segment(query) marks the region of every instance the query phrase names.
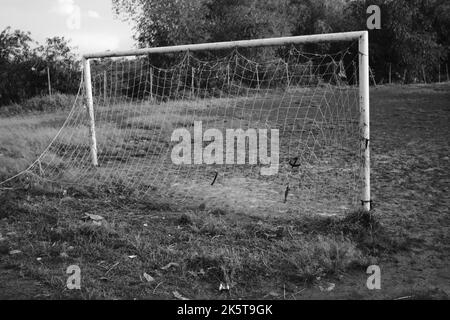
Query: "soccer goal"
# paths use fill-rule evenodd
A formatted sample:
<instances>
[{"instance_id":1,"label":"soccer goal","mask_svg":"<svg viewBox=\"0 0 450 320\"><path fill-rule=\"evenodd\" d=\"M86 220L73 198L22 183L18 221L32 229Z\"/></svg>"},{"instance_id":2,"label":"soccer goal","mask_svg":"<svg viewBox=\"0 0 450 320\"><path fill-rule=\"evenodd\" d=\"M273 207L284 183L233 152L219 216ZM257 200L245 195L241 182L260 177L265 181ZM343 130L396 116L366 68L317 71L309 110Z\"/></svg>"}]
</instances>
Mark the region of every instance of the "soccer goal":
<instances>
[{"instance_id":1,"label":"soccer goal","mask_svg":"<svg viewBox=\"0 0 450 320\"><path fill-rule=\"evenodd\" d=\"M187 45L90 54L84 55L84 81L77 101L58 135L39 160L39 172L43 176L76 184L105 186L142 196L167 197L175 203L186 201L247 210L285 212L299 210L328 213L360 207L370 211L369 61L368 32L354 32Z\"/></svg>"}]
</instances>

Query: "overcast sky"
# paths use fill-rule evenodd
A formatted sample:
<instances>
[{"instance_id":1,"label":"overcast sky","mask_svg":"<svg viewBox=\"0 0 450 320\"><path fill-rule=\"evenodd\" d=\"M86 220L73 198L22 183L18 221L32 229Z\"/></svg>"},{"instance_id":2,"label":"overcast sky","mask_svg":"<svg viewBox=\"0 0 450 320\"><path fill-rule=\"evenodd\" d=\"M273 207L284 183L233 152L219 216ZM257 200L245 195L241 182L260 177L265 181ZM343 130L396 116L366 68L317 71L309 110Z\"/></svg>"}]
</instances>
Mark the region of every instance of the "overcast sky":
<instances>
[{"instance_id":1,"label":"overcast sky","mask_svg":"<svg viewBox=\"0 0 450 320\"><path fill-rule=\"evenodd\" d=\"M114 18L112 9L111 0L0 0L0 29L2 30L8 26L25 31L31 31L33 39L43 43L46 37L63 36L71 40L72 46L77 46L79 53L95 52L99 51L121 49L129 49L135 45L132 36L131 26L127 23Z\"/></svg>"}]
</instances>

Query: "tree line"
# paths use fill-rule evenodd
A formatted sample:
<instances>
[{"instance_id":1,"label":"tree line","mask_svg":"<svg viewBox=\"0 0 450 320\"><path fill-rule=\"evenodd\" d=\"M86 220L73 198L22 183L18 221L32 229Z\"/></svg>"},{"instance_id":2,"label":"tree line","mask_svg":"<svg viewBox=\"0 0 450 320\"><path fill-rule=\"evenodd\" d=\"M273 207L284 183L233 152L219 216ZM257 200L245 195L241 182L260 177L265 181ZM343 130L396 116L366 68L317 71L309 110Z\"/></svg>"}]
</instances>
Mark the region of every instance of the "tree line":
<instances>
[{"instance_id":1,"label":"tree line","mask_svg":"<svg viewBox=\"0 0 450 320\"><path fill-rule=\"evenodd\" d=\"M381 30L370 30L370 63L376 83L397 82L431 82L448 79L448 70L450 62L450 2L446 0L286 0L112 0L113 8L117 18L131 22L134 26L136 43L140 47L149 47L287 36L365 30L368 16L366 10L369 5L378 5L381 10ZM33 40L30 33L7 28L0 33L0 105L17 103L34 96L49 93L49 82L53 92L76 94L78 89L81 72L80 60L66 39L59 37L47 39L43 45ZM318 50L322 53L332 52L336 47L313 45L302 49L311 52ZM173 57L154 57L151 62L161 66L173 63Z\"/></svg>"},{"instance_id":2,"label":"tree line","mask_svg":"<svg viewBox=\"0 0 450 320\"><path fill-rule=\"evenodd\" d=\"M18 103L35 96L54 93L59 93L76 94L79 86L80 76L80 61L67 40L61 37L47 38L44 44L40 44L33 40L30 33L18 30L13 30L8 27L0 33L0 106L9 104Z\"/></svg>"},{"instance_id":3,"label":"tree line","mask_svg":"<svg viewBox=\"0 0 450 320\"><path fill-rule=\"evenodd\" d=\"M447 80L448 66L450 59L450 2L446 0L259 0L112 0L114 9L118 17L131 22L135 28L135 39L140 47L175 45L191 43L226 41L282 36L289 36L363 30L367 30L367 8L371 5L378 5L381 10L381 30L370 31L370 62L376 82L400 81L406 83L415 82Z\"/></svg>"}]
</instances>

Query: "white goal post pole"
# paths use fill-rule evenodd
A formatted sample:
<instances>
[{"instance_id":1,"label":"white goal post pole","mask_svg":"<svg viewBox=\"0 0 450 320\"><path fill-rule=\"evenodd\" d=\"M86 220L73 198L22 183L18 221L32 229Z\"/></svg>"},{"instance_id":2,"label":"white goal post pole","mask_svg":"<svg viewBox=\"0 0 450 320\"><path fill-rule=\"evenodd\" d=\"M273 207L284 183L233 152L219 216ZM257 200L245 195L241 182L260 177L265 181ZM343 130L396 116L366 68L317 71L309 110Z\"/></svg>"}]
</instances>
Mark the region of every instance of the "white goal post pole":
<instances>
[{"instance_id":1,"label":"white goal post pole","mask_svg":"<svg viewBox=\"0 0 450 320\"><path fill-rule=\"evenodd\" d=\"M360 82L359 86L360 90L360 122L362 169L362 197L361 201L363 206L364 211L371 211L371 193L370 160L370 101L369 94L370 96L369 77L369 39L368 32L364 30L359 39L359 74Z\"/></svg>"},{"instance_id":2,"label":"white goal post pole","mask_svg":"<svg viewBox=\"0 0 450 320\"><path fill-rule=\"evenodd\" d=\"M95 125L94 107L93 100L91 73L90 60L86 58L83 58L84 74L84 78L87 103L87 108L89 116L89 123L90 143L91 157L92 165L96 167L98 166L97 149L97 145Z\"/></svg>"}]
</instances>

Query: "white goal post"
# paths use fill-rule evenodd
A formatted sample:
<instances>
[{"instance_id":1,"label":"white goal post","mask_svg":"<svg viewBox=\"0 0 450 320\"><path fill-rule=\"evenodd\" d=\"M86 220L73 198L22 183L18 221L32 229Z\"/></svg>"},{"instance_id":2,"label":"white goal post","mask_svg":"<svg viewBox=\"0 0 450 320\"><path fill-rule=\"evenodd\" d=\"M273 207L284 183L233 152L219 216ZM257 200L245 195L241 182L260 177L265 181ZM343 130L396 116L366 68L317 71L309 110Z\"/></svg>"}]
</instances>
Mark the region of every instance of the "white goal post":
<instances>
[{"instance_id":1,"label":"white goal post","mask_svg":"<svg viewBox=\"0 0 450 320\"><path fill-rule=\"evenodd\" d=\"M141 56L154 54L205 51L243 48L277 46L301 44L314 43L321 43L341 41L359 41L359 97L360 119L359 123L360 131L360 150L363 162L361 166L361 203L364 210L368 212L371 208L370 167L370 125L369 110L370 106L369 101L369 40L367 31L324 34L250 40L214 43L197 44L140 49L125 51L110 51L98 53L86 54L83 57L85 90L90 122L90 139L91 159L94 166L98 166L97 151L97 144L94 114L94 104L92 88L91 70L90 59L111 58L133 56Z\"/></svg>"}]
</instances>

